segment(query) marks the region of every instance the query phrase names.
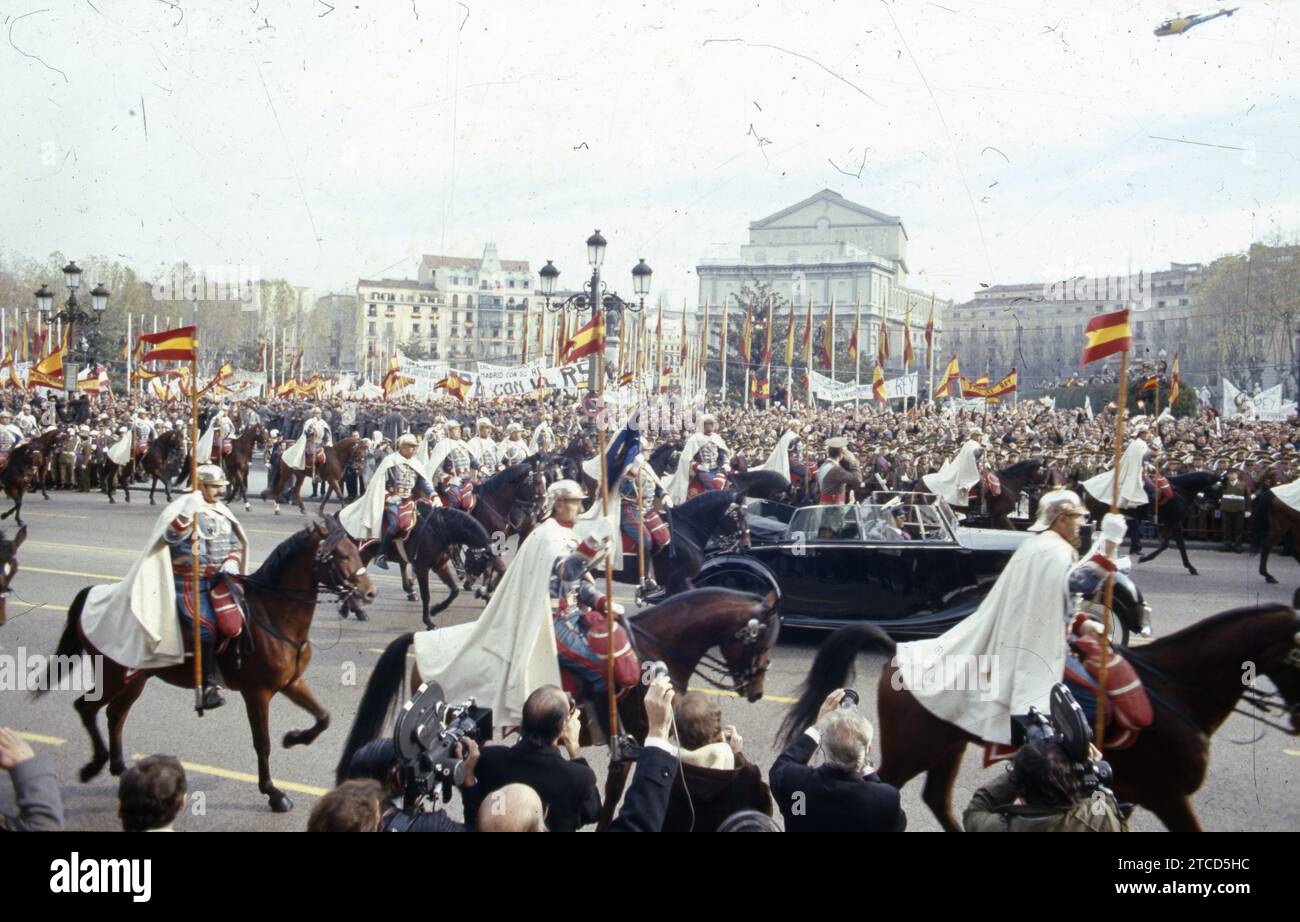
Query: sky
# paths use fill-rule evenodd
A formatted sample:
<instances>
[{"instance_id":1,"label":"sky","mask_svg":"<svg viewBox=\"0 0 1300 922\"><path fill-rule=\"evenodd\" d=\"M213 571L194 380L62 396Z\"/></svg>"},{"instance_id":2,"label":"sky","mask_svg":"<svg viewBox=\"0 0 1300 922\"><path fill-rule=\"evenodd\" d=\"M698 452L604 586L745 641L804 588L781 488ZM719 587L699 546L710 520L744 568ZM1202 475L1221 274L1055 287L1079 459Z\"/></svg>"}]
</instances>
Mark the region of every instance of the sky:
<instances>
[{"instance_id":1,"label":"sky","mask_svg":"<svg viewBox=\"0 0 1300 922\"><path fill-rule=\"evenodd\" d=\"M910 285L961 301L980 286L1159 268L1243 250L1252 239L1300 236L1300 1L1241 0L1239 12L1161 39L1152 30L1181 8L1163 0L1005 0L634 3L324 0L0 0L0 83L6 93L0 132L0 249L40 259L51 253L116 257L151 278L163 264L240 265L314 289L352 291L358 278L413 277L421 253L475 256L492 240L503 259L554 260L566 288L586 279L585 238L598 227L609 241L605 272L611 286L630 294L630 268L642 257L655 269L652 293L695 304L699 261L737 256L750 223L827 188L876 210L901 216L909 237Z\"/></svg>"}]
</instances>

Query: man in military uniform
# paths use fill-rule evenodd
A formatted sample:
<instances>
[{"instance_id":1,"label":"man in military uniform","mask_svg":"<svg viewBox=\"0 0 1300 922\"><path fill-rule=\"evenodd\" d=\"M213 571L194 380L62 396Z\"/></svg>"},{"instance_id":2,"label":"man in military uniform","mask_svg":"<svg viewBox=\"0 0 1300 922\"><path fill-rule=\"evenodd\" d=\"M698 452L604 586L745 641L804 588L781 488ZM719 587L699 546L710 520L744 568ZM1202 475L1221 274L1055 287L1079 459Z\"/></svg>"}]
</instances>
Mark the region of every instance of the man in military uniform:
<instances>
[{"instance_id":1,"label":"man in military uniform","mask_svg":"<svg viewBox=\"0 0 1300 922\"><path fill-rule=\"evenodd\" d=\"M847 439L841 436L827 440L827 459L820 467L818 473L819 500L821 504L842 504L847 502L847 489L862 489L862 474L858 459L847 449Z\"/></svg>"},{"instance_id":2,"label":"man in military uniform","mask_svg":"<svg viewBox=\"0 0 1300 922\"><path fill-rule=\"evenodd\" d=\"M492 437L493 427L491 421L481 416L476 423L477 434L469 440L466 446L477 469L477 477L480 482L497 473L499 466L499 455L497 443Z\"/></svg>"},{"instance_id":3,"label":"man in military uniform","mask_svg":"<svg viewBox=\"0 0 1300 922\"><path fill-rule=\"evenodd\" d=\"M395 462L387 465L385 475L385 488L384 511L381 533L381 553L376 559L377 565L384 569L388 568L385 552L390 543L403 565L411 564L405 546L417 519L414 492L417 488L426 496L434 495L433 487L421 472L412 463ZM399 437L397 454L407 462L415 455L420 440L415 435L408 433Z\"/></svg>"},{"instance_id":4,"label":"man in military uniform","mask_svg":"<svg viewBox=\"0 0 1300 922\"><path fill-rule=\"evenodd\" d=\"M312 498L317 497L322 485L317 477L317 465L324 460L324 447L333 444L332 432L329 425L323 420L321 408L313 408L303 427L303 433L306 437L306 452L305 456L307 475L312 481Z\"/></svg>"},{"instance_id":5,"label":"man in military uniform","mask_svg":"<svg viewBox=\"0 0 1300 922\"><path fill-rule=\"evenodd\" d=\"M635 549L639 542L647 565L645 589L651 591L657 588L648 565L650 558L671 541L670 533L659 512L660 505L672 501L645 456L641 455L630 465L618 484L618 490L621 500L621 530Z\"/></svg>"},{"instance_id":6,"label":"man in military uniform","mask_svg":"<svg viewBox=\"0 0 1300 922\"><path fill-rule=\"evenodd\" d=\"M7 466L9 454L19 444L25 440L23 435L19 428L12 423L13 416L6 408L0 411L0 470Z\"/></svg>"},{"instance_id":7,"label":"man in military uniform","mask_svg":"<svg viewBox=\"0 0 1300 922\"><path fill-rule=\"evenodd\" d=\"M454 418L446 423L448 445L445 451L445 466L449 474L447 488L454 501L462 510L469 511L474 506L474 482L471 475L472 457L466 445L460 438L460 425ZM442 449L441 442L437 448Z\"/></svg>"},{"instance_id":8,"label":"man in military uniform","mask_svg":"<svg viewBox=\"0 0 1300 922\"><path fill-rule=\"evenodd\" d=\"M1223 487L1220 505L1223 533L1223 551L1240 552L1242 548L1242 537L1244 529L1245 512L1250 500L1249 492L1242 481L1239 470L1235 468L1228 471L1227 480Z\"/></svg>"},{"instance_id":9,"label":"man in military uniform","mask_svg":"<svg viewBox=\"0 0 1300 922\"><path fill-rule=\"evenodd\" d=\"M522 440L522 429L519 423L511 422L506 427L507 439L499 444L502 467L508 467L526 460L529 455L527 444Z\"/></svg>"},{"instance_id":10,"label":"man in military uniform","mask_svg":"<svg viewBox=\"0 0 1300 922\"><path fill-rule=\"evenodd\" d=\"M32 408L30 403L24 403L20 413L13 419L13 423L21 433L23 440L27 440L33 438L36 434L38 426L36 418L32 413Z\"/></svg>"},{"instance_id":11,"label":"man in military uniform","mask_svg":"<svg viewBox=\"0 0 1300 922\"><path fill-rule=\"evenodd\" d=\"M139 458L146 454L151 440L155 438L157 433L153 423L149 420L145 409L142 407L137 410L131 427L133 443L133 453L135 458Z\"/></svg>"},{"instance_id":12,"label":"man in military uniform","mask_svg":"<svg viewBox=\"0 0 1300 922\"><path fill-rule=\"evenodd\" d=\"M203 687L202 708L220 707L224 702L214 679L216 639L238 636L242 628L242 620L231 583L224 574L242 574L247 558L247 545L242 528L231 512L219 501L228 483L221 469L214 465L203 465L198 468L199 496L192 494L170 505L163 515L170 517L163 531L163 539L169 548L178 611L188 639L193 633L195 580L197 580L200 599L200 634L202 646ZM196 530L198 535L198 571L193 569L195 555L193 537Z\"/></svg>"}]
</instances>

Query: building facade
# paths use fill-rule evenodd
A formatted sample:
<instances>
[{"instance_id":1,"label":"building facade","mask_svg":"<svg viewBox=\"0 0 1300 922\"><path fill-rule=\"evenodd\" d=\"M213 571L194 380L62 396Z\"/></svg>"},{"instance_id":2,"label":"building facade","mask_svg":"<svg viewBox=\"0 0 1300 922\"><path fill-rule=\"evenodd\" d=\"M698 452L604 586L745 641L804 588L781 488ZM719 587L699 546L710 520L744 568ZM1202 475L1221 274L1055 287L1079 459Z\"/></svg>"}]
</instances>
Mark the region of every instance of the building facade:
<instances>
[{"instance_id":1,"label":"building facade","mask_svg":"<svg viewBox=\"0 0 1300 922\"><path fill-rule=\"evenodd\" d=\"M517 361L521 353L524 314L532 302L535 279L527 261L499 259L495 243L487 243L480 258L433 255L422 256L415 280L359 280L357 284L357 369L373 380L377 361L399 349L412 357L468 363L477 360L498 363Z\"/></svg>"},{"instance_id":2,"label":"building facade","mask_svg":"<svg viewBox=\"0 0 1300 922\"><path fill-rule=\"evenodd\" d=\"M901 219L850 201L826 188L811 197L750 224L748 243L741 246L739 258L702 261L696 268L699 279L699 305L710 304L710 326L716 328L719 305L737 309L745 292L767 287L780 302L802 309L812 300L814 319L822 322L834 301L836 341L846 343L861 304L861 360L868 375L872 358L877 352L880 327L884 322L891 336L889 369L901 365L900 329L910 306L913 347L924 362L922 334L933 304L935 327L933 346L934 362L942 368L944 320L949 303L908 285L907 247L908 237ZM839 378L851 377L851 369L840 369Z\"/></svg>"}]
</instances>

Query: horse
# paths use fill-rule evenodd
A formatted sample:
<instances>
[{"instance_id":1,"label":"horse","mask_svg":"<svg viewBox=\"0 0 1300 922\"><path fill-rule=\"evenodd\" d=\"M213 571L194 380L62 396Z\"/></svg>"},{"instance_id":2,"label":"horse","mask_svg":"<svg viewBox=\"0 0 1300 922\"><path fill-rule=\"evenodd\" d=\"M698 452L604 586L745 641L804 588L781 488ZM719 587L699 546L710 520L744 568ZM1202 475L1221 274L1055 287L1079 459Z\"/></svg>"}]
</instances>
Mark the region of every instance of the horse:
<instances>
[{"instance_id":1,"label":"horse","mask_svg":"<svg viewBox=\"0 0 1300 922\"><path fill-rule=\"evenodd\" d=\"M678 693L685 693L692 675L754 703L763 696L765 676L779 631L778 603L774 592L764 597L724 589L708 588L688 592L627 618L632 642L642 662L663 661ZM340 782L345 778L354 753L366 743L377 738L405 694L407 656L415 635L407 632L391 642L380 657L367 684L335 773ZM644 708L645 684L639 684L619 699L618 710L623 727L643 744L648 731ZM613 764L607 777L604 813L598 829L608 824L622 792L629 766L626 761ZM410 673L411 687L419 687L424 678L413 664ZM720 650L720 658L707 655L715 646ZM597 707L606 707L603 702L591 702Z\"/></svg>"},{"instance_id":2,"label":"horse","mask_svg":"<svg viewBox=\"0 0 1300 922\"><path fill-rule=\"evenodd\" d=\"M671 537L670 543L650 556L647 562L659 585L663 587L666 599L694 588L693 581L703 564L706 546L713 537L732 538L747 547L749 534L743 493L727 490L710 490L664 512L663 516ZM633 550L623 552L623 568L614 572L614 579L620 583L636 585L640 583L637 556L634 544ZM720 528L725 522L731 525L724 531Z\"/></svg>"},{"instance_id":3,"label":"horse","mask_svg":"<svg viewBox=\"0 0 1300 922\"><path fill-rule=\"evenodd\" d=\"M1171 831L1201 830L1189 798L1202 786L1208 769L1211 736L1238 707L1241 698L1266 716L1275 711L1289 712L1290 728L1261 717L1267 724L1291 735L1300 735L1300 620L1291 606L1271 604L1222 612L1137 649L1119 649L1141 677L1155 711L1154 720L1128 749L1102 749L1114 769L1117 798L1146 807ZM967 744L980 742L976 737L930 713L897 679L894 666L883 667L877 686L877 710L881 741L880 779L899 788L918 775L926 773L923 798L946 831L960 830L951 810L951 791ZM781 727L787 741L811 724L829 692L848 685L858 651L893 655L896 643L875 625L861 624L839 629L821 645L799 699ZM1242 680L1242 662L1250 662L1278 688L1269 694ZM1300 591L1292 603L1300 605Z\"/></svg>"},{"instance_id":4,"label":"horse","mask_svg":"<svg viewBox=\"0 0 1300 922\"><path fill-rule=\"evenodd\" d=\"M362 460L357 458L358 452L364 450L361 439L355 436L350 436L330 446L317 446L318 450L323 450L325 460L310 467L295 469L289 467L282 455L269 490L263 490L259 497L265 501L269 492L274 502L274 514L280 515L279 499L292 484L291 503L298 506L300 513L305 514L305 507L300 494L309 469L315 472L324 464L323 477L328 484L325 496L321 503L320 514L324 515L324 508L332 490L342 499L341 480L346 462Z\"/></svg>"},{"instance_id":5,"label":"horse","mask_svg":"<svg viewBox=\"0 0 1300 922\"><path fill-rule=\"evenodd\" d=\"M789 496L791 485L788 479L776 471L760 470L751 470L744 472L733 471L727 475L727 485L751 498L763 500L775 500Z\"/></svg>"},{"instance_id":6,"label":"horse","mask_svg":"<svg viewBox=\"0 0 1300 922\"><path fill-rule=\"evenodd\" d=\"M1041 459L1026 459L996 472L1000 490L995 496L986 487L985 478L981 478L982 505L994 529L1014 530L1009 516L1016 511L1020 495L1028 492L1031 502L1030 512L1031 518L1036 514L1037 496L1028 488L1042 485L1045 480L1045 471Z\"/></svg>"},{"instance_id":7,"label":"horse","mask_svg":"<svg viewBox=\"0 0 1300 922\"><path fill-rule=\"evenodd\" d=\"M49 470L51 458L58 446L73 433L52 429L32 439L36 445L31 456L30 463L34 477L29 480L30 484L38 488L45 500L50 500L46 488L49 477Z\"/></svg>"},{"instance_id":8,"label":"horse","mask_svg":"<svg viewBox=\"0 0 1300 922\"><path fill-rule=\"evenodd\" d=\"M111 503L115 503L115 479L120 479L126 502L130 503L129 486L135 474L138 463L151 478L149 495L150 505L156 505L155 494L157 483L162 480L167 501L171 502L170 484L164 470L170 454L180 448L180 434L175 430L169 429L150 440L145 453L139 457L135 456L133 444L131 458L123 465L119 466L106 457L103 462L103 487Z\"/></svg>"},{"instance_id":9,"label":"horse","mask_svg":"<svg viewBox=\"0 0 1300 922\"><path fill-rule=\"evenodd\" d=\"M670 466L675 470L677 457L683 447L680 443L666 442L652 449L646 460L654 472L661 480L670 476ZM583 487L586 491L590 500L587 505L588 509L600 490L598 479L592 477L579 467L579 476L575 478ZM610 489L614 490L614 485L610 485Z\"/></svg>"},{"instance_id":10,"label":"horse","mask_svg":"<svg viewBox=\"0 0 1300 922\"><path fill-rule=\"evenodd\" d=\"M506 565L493 546L492 538L484 527L470 515L458 509L436 506L430 502L416 502L417 520L405 544L419 589L422 606L422 620L427 628L434 629L433 617L448 608L460 593L451 564L455 548L468 548L485 561L497 577L504 574ZM449 591L448 597L430 609L429 574L435 571ZM381 542L377 540L362 547L361 560L367 565L379 554ZM402 584L410 599L414 599L405 563L400 563Z\"/></svg>"},{"instance_id":11,"label":"horse","mask_svg":"<svg viewBox=\"0 0 1300 922\"><path fill-rule=\"evenodd\" d=\"M22 525L12 540L5 537L0 532L0 627L6 623L6 600L11 582L18 570L17 552L26 539L27 533L26 527Z\"/></svg>"},{"instance_id":12,"label":"horse","mask_svg":"<svg viewBox=\"0 0 1300 922\"><path fill-rule=\"evenodd\" d=\"M43 450L47 452L58 432L50 432L28 442L20 444L11 450L5 466L0 472L0 483L5 493L14 503L14 507L0 515L0 521L13 515L19 527L25 526L21 515L22 498L29 487L29 476L34 454Z\"/></svg>"},{"instance_id":13,"label":"horse","mask_svg":"<svg viewBox=\"0 0 1300 922\"><path fill-rule=\"evenodd\" d=\"M545 465L531 459L527 459L490 476L474 489L475 502L470 513L490 534L503 536L502 540L516 533L520 544L527 538L539 519L547 487ZM440 499L448 508L458 508L459 503L440 482L434 485ZM473 572L473 566L465 566L464 590L472 590L475 578L482 572ZM501 574L493 572L479 593L489 596Z\"/></svg>"},{"instance_id":14,"label":"horse","mask_svg":"<svg viewBox=\"0 0 1300 922\"><path fill-rule=\"evenodd\" d=\"M1207 471L1194 471L1168 478L1174 494L1173 498L1161 501L1159 506L1158 525L1161 543L1155 551L1138 557L1138 561L1144 563L1154 559L1167 548L1172 537L1180 553L1183 564L1191 575L1199 574L1188 558L1184 538L1184 527L1191 514L1198 506L1198 495L1205 494L1208 498L1217 500L1222 488L1223 476ZM1150 515L1152 499L1147 505L1120 510L1130 521L1131 553L1136 556L1141 553L1137 522ZM1109 511L1109 507L1084 490L1083 499L1090 515L1099 525L1103 515ZM1155 495L1149 486L1146 491L1150 499Z\"/></svg>"},{"instance_id":15,"label":"horse","mask_svg":"<svg viewBox=\"0 0 1300 922\"><path fill-rule=\"evenodd\" d=\"M341 505L346 505L342 483L342 478L349 465L363 466L365 462L365 446L360 436L350 436L324 448L325 460L324 465L317 465L315 472L326 484L319 511L323 515L327 503L332 493L337 497Z\"/></svg>"},{"instance_id":16,"label":"horse","mask_svg":"<svg viewBox=\"0 0 1300 922\"><path fill-rule=\"evenodd\" d=\"M255 421L237 436L230 440L230 452L222 457L221 462L228 478L229 485L225 501L229 503L237 499L242 499L245 510L251 509L247 494L248 473L255 446L266 446L266 433L259 420Z\"/></svg>"},{"instance_id":17,"label":"horse","mask_svg":"<svg viewBox=\"0 0 1300 922\"><path fill-rule=\"evenodd\" d=\"M355 546L337 521L327 520L306 527L278 545L255 573L242 577L249 614L242 637L216 656L228 687L242 693L257 755L259 791L267 796L272 812L283 813L292 809L292 802L272 781L269 766L271 743L268 720L270 700L279 692L316 718L312 727L287 733L283 738L284 747L310 744L329 726L330 715L316 700L303 679L311 658L310 628L320 588L337 594L345 604L356 605L374 599L375 592ZM102 686L76 700L75 705L93 745L93 757L80 770L80 780L87 783L107 765L115 777L125 771L121 736L128 713L150 678L156 675L168 684L184 688L194 688L193 661L135 672L103 656ZM79 621L90 587L80 590L68 611L67 623L57 647L56 657L100 655L83 635ZM96 720L99 709L108 706L109 744L106 748ZM57 687L52 673L47 688Z\"/></svg>"},{"instance_id":18,"label":"horse","mask_svg":"<svg viewBox=\"0 0 1300 922\"><path fill-rule=\"evenodd\" d=\"M1267 563L1271 550L1290 535L1293 555L1300 564L1300 514L1277 498L1270 487L1265 489L1254 498L1252 505L1250 548L1252 554L1260 553L1259 573L1269 584L1275 584L1279 581L1268 572Z\"/></svg>"}]
</instances>

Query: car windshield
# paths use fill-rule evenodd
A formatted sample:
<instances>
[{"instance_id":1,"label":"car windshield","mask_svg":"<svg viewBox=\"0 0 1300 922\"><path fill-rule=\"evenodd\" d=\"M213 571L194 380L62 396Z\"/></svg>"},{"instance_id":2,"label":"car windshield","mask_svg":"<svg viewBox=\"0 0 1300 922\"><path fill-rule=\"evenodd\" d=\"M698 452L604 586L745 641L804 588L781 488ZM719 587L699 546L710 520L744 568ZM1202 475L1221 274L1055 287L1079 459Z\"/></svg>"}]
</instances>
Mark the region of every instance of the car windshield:
<instances>
[{"instance_id":1,"label":"car windshield","mask_svg":"<svg viewBox=\"0 0 1300 922\"><path fill-rule=\"evenodd\" d=\"M876 492L859 506L865 537L869 540L914 540L936 542L955 543L954 533L955 519L943 499L930 494L893 492Z\"/></svg>"},{"instance_id":2,"label":"car windshield","mask_svg":"<svg viewBox=\"0 0 1300 922\"><path fill-rule=\"evenodd\" d=\"M791 518L787 533L787 540L855 540L862 536L857 507L853 505L817 505L797 509Z\"/></svg>"}]
</instances>

